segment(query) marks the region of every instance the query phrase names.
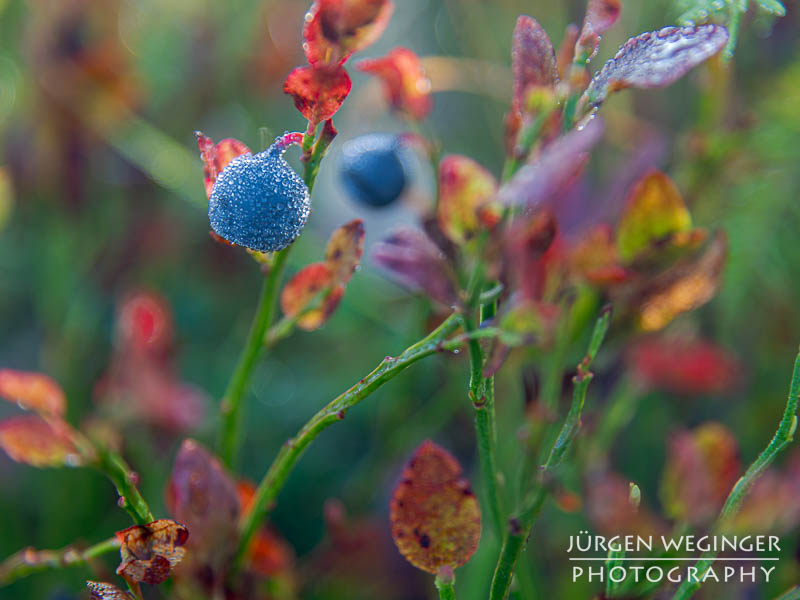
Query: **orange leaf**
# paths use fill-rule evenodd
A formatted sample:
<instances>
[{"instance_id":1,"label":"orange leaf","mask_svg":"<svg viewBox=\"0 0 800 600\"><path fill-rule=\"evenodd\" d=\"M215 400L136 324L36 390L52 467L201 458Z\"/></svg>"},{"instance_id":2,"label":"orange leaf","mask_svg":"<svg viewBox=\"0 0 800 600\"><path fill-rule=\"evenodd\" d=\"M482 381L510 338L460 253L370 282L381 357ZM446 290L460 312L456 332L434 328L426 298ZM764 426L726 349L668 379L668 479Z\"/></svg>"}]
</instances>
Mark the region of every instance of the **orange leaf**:
<instances>
[{"instance_id":1,"label":"orange leaf","mask_svg":"<svg viewBox=\"0 0 800 600\"><path fill-rule=\"evenodd\" d=\"M339 284L346 284L351 278L356 269L359 265L363 252L365 232L362 219L356 219L336 229L332 234L327 244L325 259L333 280Z\"/></svg>"},{"instance_id":2,"label":"orange leaf","mask_svg":"<svg viewBox=\"0 0 800 600\"><path fill-rule=\"evenodd\" d=\"M51 378L40 373L18 371L7 369L0 369L0 397L4 398L9 401L18 403L22 408L36 412L46 417L62 417L66 409L66 401L64 393L60 386Z\"/></svg>"},{"instance_id":3,"label":"orange leaf","mask_svg":"<svg viewBox=\"0 0 800 600\"><path fill-rule=\"evenodd\" d=\"M102 582L87 581L87 586L90 591L91 597L92 600L134 600L132 595L126 591L121 590L114 585Z\"/></svg>"},{"instance_id":4,"label":"orange leaf","mask_svg":"<svg viewBox=\"0 0 800 600\"><path fill-rule=\"evenodd\" d=\"M205 187L208 196L210 197L216 178L233 158L251 152L249 148L241 141L231 138L224 139L215 145L211 139L198 131L196 134L198 145L203 163Z\"/></svg>"},{"instance_id":5,"label":"orange leaf","mask_svg":"<svg viewBox=\"0 0 800 600\"><path fill-rule=\"evenodd\" d=\"M447 566L454 568L466 564L477 548L481 531L481 521L480 508L467 480L461 476L463 471L457 460L445 450L429 440L421 444L405 468L391 500L390 515L393 538L401 554L414 566L431 573L436 573L440 567Z\"/></svg>"},{"instance_id":6,"label":"orange leaf","mask_svg":"<svg viewBox=\"0 0 800 600\"><path fill-rule=\"evenodd\" d=\"M322 326L335 311L344 293L344 288L334 281L331 269L326 263L313 263L303 268L286 284L281 294L281 309L288 318L299 317L297 322L299 327L307 331L312 331ZM320 306L313 306L318 298Z\"/></svg>"},{"instance_id":7,"label":"orange leaf","mask_svg":"<svg viewBox=\"0 0 800 600\"><path fill-rule=\"evenodd\" d=\"M431 112L433 105L431 94L431 83L425 72L418 56L412 51L402 46L394 49L382 58L362 60L357 65L361 71L373 74L380 78L383 83L386 97L394 109L405 113L417 120L423 120Z\"/></svg>"},{"instance_id":8,"label":"orange leaf","mask_svg":"<svg viewBox=\"0 0 800 600\"><path fill-rule=\"evenodd\" d=\"M613 232L609 226L600 224L590 230L580 238L570 253L570 260L572 268L579 274L593 284L600 286L606 286L620 283L629 278L631 274L619 264L618 253L613 238Z\"/></svg>"},{"instance_id":9,"label":"orange leaf","mask_svg":"<svg viewBox=\"0 0 800 600\"><path fill-rule=\"evenodd\" d=\"M52 425L42 418L35 415L23 415L8 419L0 423L0 446L15 461L38 467L75 466L81 463L80 457L70 437L68 425L64 424L60 427Z\"/></svg>"},{"instance_id":10,"label":"orange leaf","mask_svg":"<svg viewBox=\"0 0 800 600\"><path fill-rule=\"evenodd\" d=\"M286 78L283 88L283 92L292 96L296 107L310 123L315 124L330 119L339 109L351 90L352 82L344 67L328 68L316 68L308 66L294 68Z\"/></svg>"},{"instance_id":11,"label":"orange leaf","mask_svg":"<svg viewBox=\"0 0 800 600\"><path fill-rule=\"evenodd\" d=\"M262 575L269 576L286 570L292 562L292 550L285 540L270 527L264 526L257 532L248 552L248 558L251 570ZM248 511L255 496L256 488L252 483L242 480L237 483L237 489L243 513Z\"/></svg>"},{"instance_id":12,"label":"orange leaf","mask_svg":"<svg viewBox=\"0 0 800 600\"><path fill-rule=\"evenodd\" d=\"M313 66L342 65L352 53L367 47L380 37L388 24L394 8L393 3L389 0L316 0L307 13L303 33L303 47L309 64Z\"/></svg>"},{"instance_id":13,"label":"orange leaf","mask_svg":"<svg viewBox=\"0 0 800 600\"><path fill-rule=\"evenodd\" d=\"M468 157L457 155L444 157L440 164L439 175L439 185L440 193L438 209L438 218L440 229L452 241L457 244L463 244L481 229L481 221L490 226L498 223L501 213L501 207L493 200L497 192L498 186L496 179L488 170Z\"/></svg>"},{"instance_id":14,"label":"orange leaf","mask_svg":"<svg viewBox=\"0 0 800 600\"><path fill-rule=\"evenodd\" d=\"M184 547L189 537L188 529L183 525L169 519L160 519L145 525L136 525L115 533L121 545L120 549L122 560L116 572L129 582L144 583L157 586L168 578L172 569L181 561L185 553Z\"/></svg>"},{"instance_id":15,"label":"orange leaf","mask_svg":"<svg viewBox=\"0 0 800 600\"><path fill-rule=\"evenodd\" d=\"M657 278L644 293L640 303L639 326L646 331L656 331L661 329L682 313L696 309L711 300L719 288L721 276L727 254L727 244L726 237L720 233L713 238L704 253L694 262L683 262Z\"/></svg>"}]
</instances>

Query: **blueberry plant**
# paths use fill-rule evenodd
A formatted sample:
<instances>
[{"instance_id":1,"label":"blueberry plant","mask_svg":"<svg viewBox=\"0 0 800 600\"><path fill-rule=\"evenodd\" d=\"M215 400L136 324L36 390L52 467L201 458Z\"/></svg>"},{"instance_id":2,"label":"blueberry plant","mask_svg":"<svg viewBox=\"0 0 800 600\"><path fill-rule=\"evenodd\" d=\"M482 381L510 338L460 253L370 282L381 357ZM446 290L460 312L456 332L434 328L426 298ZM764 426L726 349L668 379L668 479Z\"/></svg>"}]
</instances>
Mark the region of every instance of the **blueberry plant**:
<instances>
[{"instance_id":1,"label":"blueberry plant","mask_svg":"<svg viewBox=\"0 0 800 600\"><path fill-rule=\"evenodd\" d=\"M315 439L388 381L422 359L442 353L466 357L465 401L474 419L481 482L474 490L457 459L434 441L420 439L394 490L389 509L391 533L398 550L412 565L431 574L441 599L456 598L456 570L470 560L483 539L495 540L491 582L483 598L535 598L519 559L548 500L576 511L576 487L586 480L588 516L597 529L611 532L660 530L672 524L720 532L746 527L748 514L769 514L748 496L766 480L777 495L782 476L768 467L795 435L800 384L800 357L795 365L788 402L774 438L741 475L732 435L717 424L705 424L674 439L663 477L665 515L654 515L638 489L610 471L609 445L636 412L636 396L649 386L696 393L728 386L738 370L735 360L701 339L676 340L660 334L672 320L709 302L718 290L727 254L726 234L695 227L681 191L666 173L648 169L627 189L618 218L602 222L586 209L570 215L561 210L567 195L588 203L578 183L606 129L600 111L607 98L625 88L659 88L671 84L702 63L731 57L746 1L681 2L683 24L633 36L593 75L588 71L604 33L618 22L620 0L589 0L582 26L569 26L557 51L535 18L520 15L512 36L510 105L504 122L505 162L499 177L467 155L443 154L439 142L418 133L433 107L432 87L419 57L404 47L354 65L380 81L391 110L415 132L401 135L371 133L344 143L338 169L346 191L360 206L378 209L400 201L412 175L408 156L416 150L435 170L435 194L420 227L397 229L371 249L372 259L393 279L428 298L438 317L429 333L400 353L386 356L376 367L314 414L280 449L257 486L236 475L248 389L259 358L296 330L316 331L333 315L363 258L365 230L360 218L334 229L321 258L284 280L288 256L312 213L314 182L337 132L333 119L351 91L351 57L381 37L394 11L392 0L315 0L301 25L306 64L289 72L283 87L307 122L304 132L285 132L261 153L232 138L216 142L197 132L213 240L251 254L263 281L255 315L219 407L217 447L212 450L189 438L182 443L165 489L169 515L154 515L138 488L139 478L122 457L119 441L100 427L75 428L66 420L66 399L58 384L44 374L0 370L0 395L29 412L0 422L0 445L14 460L38 467L66 465L95 469L107 475L134 524L89 547L22 551L0 564L0 584L46 569L89 564L103 554L120 551L119 579L87 582L91 597L99 600L144 599L143 584L174 598L291 598L295 594L285 568L290 549L266 521L296 463ZM154 358L169 354L169 312L155 297L128 298L120 313L120 356L102 384L119 396L134 388L159 399L143 413L161 423L192 425L166 406L196 407L196 397ZM524 424L516 464L503 464L497 453L495 377L501 370L518 369L528 358L537 362L543 375ZM631 341L628 375L619 379L589 432L581 419L605 338ZM604 586L604 597L692 597L701 581L661 589L628 580ZM296 173L282 156L298 146L303 173ZM689 488L692 474L702 471L710 485L700 492ZM576 366L566 364L572 346L586 348ZM560 403L565 374L572 392L568 408ZM760 8L781 15L780 2L758 0ZM716 556L707 552L696 564L701 574ZM625 557L611 553L609 566Z\"/></svg>"}]
</instances>

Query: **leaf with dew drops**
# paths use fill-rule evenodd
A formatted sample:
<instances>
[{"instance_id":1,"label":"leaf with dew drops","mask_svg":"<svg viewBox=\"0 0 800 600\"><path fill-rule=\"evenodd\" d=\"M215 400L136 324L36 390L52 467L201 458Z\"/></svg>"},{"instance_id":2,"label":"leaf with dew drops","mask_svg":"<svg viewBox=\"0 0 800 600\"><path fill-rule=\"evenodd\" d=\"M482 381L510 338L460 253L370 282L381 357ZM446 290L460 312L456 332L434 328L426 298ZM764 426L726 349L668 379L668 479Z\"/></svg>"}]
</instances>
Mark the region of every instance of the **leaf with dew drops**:
<instances>
[{"instance_id":1,"label":"leaf with dew drops","mask_svg":"<svg viewBox=\"0 0 800 600\"><path fill-rule=\"evenodd\" d=\"M70 426L62 422L52 424L38 415L21 415L0 422L0 447L15 461L37 467L77 466L83 462L72 439Z\"/></svg>"},{"instance_id":2,"label":"leaf with dew drops","mask_svg":"<svg viewBox=\"0 0 800 600\"><path fill-rule=\"evenodd\" d=\"M310 66L296 67L286 78L283 88L283 92L292 96L296 107L311 124L315 125L332 117L339 109L351 90L352 82L346 70L342 67L318 69Z\"/></svg>"},{"instance_id":3,"label":"leaf with dew drops","mask_svg":"<svg viewBox=\"0 0 800 600\"><path fill-rule=\"evenodd\" d=\"M116 572L127 581L133 583L145 583L149 585L157 585L163 582L169 577L171 572L183 558L185 553L185 545L190 535L186 526L169 519L161 519L144 525L136 525L115 533L120 543L121 562Z\"/></svg>"},{"instance_id":4,"label":"leaf with dew drops","mask_svg":"<svg viewBox=\"0 0 800 600\"><path fill-rule=\"evenodd\" d=\"M226 138L215 144L212 139L198 131L195 133L203 164L205 188L208 196L210 197L217 177L232 159L244 154L250 153L250 149L242 142L233 138Z\"/></svg>"},{"instance_id":5,"label":"leaf with dew drops","mask_svg":"<svg viewBox=\"0 0 800 600\"><path fill-rule=\"evenodd\" d=\"M393 539L402 555L413 565L427 572L436 573L442 567L456 568L466 563L476 551L481 532L481 517L479 504L467 480L463 478L461 466L451 454L428 439L420 445L408 463L393 494L390 507L390 516Z\"/></svg>"},{"instance_id":6,"label":"leaf with dew drops","mask_svg":"<svg viewBox=\"0 0 800 600\"><path fill-rule=\"evenodd\" d=\"M520 15L517 20L512 39L513 108L518 111L523 111L526 104L527 95L532 89L542 87L553 87L558 80L558 75L554 47L546 32L534 18L526 15Z\"/></svg>"},{"instance_id":7,"label":"leaf with dew drops","mask_svg":"<svg viewBox=\"0 0 800 600\"><path fill-rule=\"evenodd\" d=\"M66 400L65 395L58 383L48 376L40 373L19 371L8 369L0 369L0 397L12 402L18 403L22 408L36 412L45 417L63 417L66 410Z\"/></svg>"},{"instance_id":8,"label":"leaf with dew drops","mask_svg":"<svg viewBox=\"0 0 800 600\"><path fill-rule=\"evenodd\" d=\"M103 582L87 581L86 584L90 592L91 600L134 600L134 597L128 592L122 590L111 584Z\"/></svg>"},{"instance_id":9,"label":"leaf with dew drops","mask_svg":"<svg viewBox=\"0 0 800 600\"><path fill-rule=\"evenodd\" d=\"M584 20L579 37L576 44L575 51L576 60L587 62L596 54L601 36L616 23L620 16L622 7L621 0L589 0Z\"/></svg>"},{"instance_id":10,"label":"leaf with dew drops","mask_svg":"<svg viewBox=\"0 0 800 600\"><path fill-rule=\"evenodd\" d=\"M345 284L349 282L359 265L363 252L365 233L364 225L362 219L356 219L339 227L331 234L326 248L325 261L331 273L332 279L338 284Z\"/></svg>"},{"instance_id":11,"label":"leaf with dew drops","mask_svg":"<svg viewBox=\"0 0 800 600\"><path fill-rule=\"evenodd\" d=\"M596 107L603 103L610 93L630 87L639 88L658 88L670 85L695 67L720 51L728 41L729 35L725 27L718 25L704 25L696 27L667 27L657 31L647 32L628 40L594 77L585 93L585 97L590 105Z\"/></svg>"}]
</instances>

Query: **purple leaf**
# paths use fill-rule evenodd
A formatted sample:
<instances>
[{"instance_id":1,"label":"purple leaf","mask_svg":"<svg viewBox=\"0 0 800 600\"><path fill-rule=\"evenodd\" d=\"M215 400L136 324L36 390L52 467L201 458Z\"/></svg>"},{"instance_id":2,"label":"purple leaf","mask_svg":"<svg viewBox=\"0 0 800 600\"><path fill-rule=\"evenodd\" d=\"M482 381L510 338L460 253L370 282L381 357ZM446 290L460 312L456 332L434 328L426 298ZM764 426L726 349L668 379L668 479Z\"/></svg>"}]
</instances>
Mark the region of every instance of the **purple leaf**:
<instances>
[{"instance_id":1,"label":"purple leaf","mask_svg":"<svg viewBox=\"0 0 800 600\"><path fill-rule=\"evenodd\" d=\"M667 27L655 32L647 32L629 40L623 45L613 59L609 60L595 76L586 92L586 98L592 106L599 106L611 92L629 87L644 88L655 88L669 85L684 75L693 68L721 50L728 41L729 35L725 27L718 25L703 25L698 27Z\"/></svg>"},{"instance_id":2,"label":"purple leaf","mask_svg":"<svg viewBox=\"0 0 800 600\"><path fill-rule=\"evenodd\" d=\"M526 103L526 95L532 87L552 86L558 81L558 75L554 50L553 46L546 32L534 18L522 14L518 19L513 33L512 50L512 68L514 84L513 102L516 109L522 111Z\"/></svg>"},{"instance_id":3,"label":"purple leaf","mask_svg":"<svg viewBox=\"0 0 800 600\"><path fill-rule=\"evenodd\" d=\"M373 247L373 258L375 262L388 271L402 284L412 289L422 291L432 298L448 306L452 306L458 304L458 296L453 285L453 281L443 253L424 233L407 227L396 231L383 241Z\"/></svg>"},{"instance_id":4,"label":"purple leaf","mask_svg":"<svg viewBox=\"0 0 800 600\"><path fill-rule=\"evenodd\" d=\"M501 203L508 205L522 205L532 208L541 206L549 202L562 192L583 166L589 151L600 141L603 131L603 125L600 119L594 118L581 129L575 129L555 141L546 148L538 160L523 167L517 173L500 191L499 196Z\"/></svg>"}]
</instances>

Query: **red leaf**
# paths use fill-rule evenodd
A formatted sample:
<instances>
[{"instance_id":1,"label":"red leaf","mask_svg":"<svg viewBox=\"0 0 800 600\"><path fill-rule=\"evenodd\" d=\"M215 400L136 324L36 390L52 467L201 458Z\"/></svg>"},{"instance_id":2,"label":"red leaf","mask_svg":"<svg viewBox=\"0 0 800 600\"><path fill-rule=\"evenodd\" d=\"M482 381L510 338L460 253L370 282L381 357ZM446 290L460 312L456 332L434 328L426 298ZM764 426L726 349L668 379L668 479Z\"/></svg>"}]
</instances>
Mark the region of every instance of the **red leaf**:
<instances>
[{"instance_id":1,"label":"red leaf","mask_svg":"<svg viewBox=\"0 0 800 600\"><path fill-rule=\"evenodd\" d=\"M315 124L329 119L338 111L351 89L352 83L350 78L345 69L341 67L331 68L317 68L307 66L296 68L288 75L282 91L292 96L296 107L310 123Z\"/></svg>"},{"instance_id":2,"label":"red leaf","mask_svg":"<svg viewBox=\"0 0 800 600\"><path fill-rule=\"evenodd\" d=\"M191 534L187 544L187 558L192 564L205 565L212 569L222 569L233 556L237 535L237 520L240 512L239 501L236 485L219 461L195 441L187 439L183 443L177 455L167 490L166 505L176 519L187 526Z\"/></svg>"},{"instance_id":3,"label":"red leaf","mask_svg":"<svg viewBox=\"0 0 800 600\"><path fill-rule=\"evenodd\" d=\"M342 285L348 283L359 266L363 251L365 231L362 219L356 219L336 229L332 234L327 244L325 260L334 282Z\"/></svg>"},{"instance_id":4,"label":"red leaf","mask_svg":"<svg viewBox=\"0 0 800 600\"><path fill-rule=\"evenodd\" d=\"M250 569L259 574L266 576L271 576L282 572L290 567L293 559L291 547L278 533L268 526L263 526L257 533L248 551L248 558ZM237 485L242 512L248 511L256 492L256 487L248 481L240 481Z\"/></svg>"},{"instance_id":5,"label":"red leaf","mask_svg":"<svg viewBox=\"0 0 800 600\"><path fill-rule=\"evenodd\" d=\"M570 252L570 262L573 269L581 276L593 284L603 287L621 283L629 279L632 275L620 263L612 229L609 225L600 224L584 233Z\"/></svg>"},{"instance_id":6,"label":"red leaf","mask_svg":"<svg viewBox=\"0 0 800 600\"><path fill-rule=\"evenodd\" d=\"M19 404L22 408L36 412L46 417L62 417L66 409L66 399L62 389L53 379L41 373L17 371L9 369L0 369L0 397L12 402Z\"/></svg>"},{"instance_id":7,"label":"red leaf","mask_svg":"<svg viewBox=\"0 0 800 600\"><path fill-rule=\"evenodd\" d=\"M389 22L395 5L389 0L316 0L307 13L303 33L303 47L309 64L313 66L342 65L351 54L364 48L376 41L382 34Z\"/></svg>"},{"instance_id":8,"label":"red leaf","mask_svg":"<svg viewBox=\"0 0 800 600\"><path fill-rule=\"evenodd\" d=\"M23 415L0 422L0 447L15 461L38 467L76 466L81 463L80 456L71 438L69 426L65 424L59 426L53 425L36 415Z\"/></svg>"},{"instance_id":9,"label":"red leaf","mask_svg":"<svg viewBox=\"0 0 800 600\"><path fill-rule=\"evenodd\" d=\"M431 84L417 55L412 51L402 46L394 49L382 58L363 60L358 63L358 68L362 71L375 75L381 79L383 83L386 97L394 109L405 113L414 119L421 120L428 116L433 106L433 101L431 95Z\"/></svg>"},{"instance_id":10,"label":"red leaf","mask_svg":"<svg viewBox=\"0 0 800 600\"><path fill-rule=\"evenodd\" d=\"M164 358L164 353L169 349L173 339L173 328L171 311L166 301L159 295L146 292L137 292L126 298L120 307L117 322L118 341L124 351L142 352L154 358Z\"/></svg>"},{"instance_id":11,"label":"red leaf","mask_svg":"<svg viewBox=\"0 0 800 600\"><path fill-rule=\"evenodd\" d=\"M422 291L432 298L448 306L458 305L458 295L455 290L449 268L441 250L424 233L408 228L403 228L395 232L382 242L373 246L373 259L382 267L388 271L403 284L412 289Z\"/></svg>"},{"instance_id":12,"label":"red leaf","mask_svg":"<svg viewBox=\"0 0 800 600\"><path fill-rule=\"evenodd\" d=\"M440 567L447 566L454 568L466 564L477 548L481 532L481 519L480 508L467 480L462 477L462 470L457 460L447 451L428 440L421 444L407 465L392 497L390 508L390 516L393 538L401 554L414 566L431 573L437 573Z\"/></svg>"},{"instance_id":13,"label":"red leaf","mask_svg":"<svg viewBox=\"0 0 800 600\"><path fill-rule=\"evenodd\" d=\"M629 361L636 377L648 385L680 394L700 395L719 394L732 391L741 378L742 367L738 360L718 346L703 340L654 338L638 343L629 354Z\"/></svg>"},{"instance_id":14,"label":"red leaf","mask_svg":"<svg viewBox=\"0 0 800 600\"><path fill-rule=\"evenodd\" d=\"M538 22L530 16L522 15L518 18L513 34L512 49L513 97L513 109L524 113L528 94L532 88L554 86L558 79L555 54L553 46L547 34Z\"/></svg>"},{"instance_id":15,"label":"red leaf","mask_svg":"<svg viewBox=\"0 0 800 600\"><path fill-rule=\"evenodd\" d=\"M196 134L198 145L203 163L206 194L210 197L215 181L217 177L232 159L243 154L250 153L250 149L243 143L238 140L231 138L224 139L215 145L211 139L198 131Z\"/></svg>"},{"instance_id":16,"label":"red leaf","mask_svg":"<svg viewBox=\"0 0 800 600\"><path fill-rule=\"evenodd\" d=\"M575 51L575 56L587 60L594 56L598 48L600 36L614 25L619 18L621 11L621 0L589 0L585 17Z\"/></svg>"},{"instance_id":17,"label":"red leaf","mask_svg":"<svg viewBox=\"0 0 800 600\"><path fill-rule=\"evenodd\" d=\"M308 265L299 271L283 288L280 299L282 312L289 318L299 317L297 324L300 328L309 331L317 330L330 318L340 302L344 292L344 287L333 280L333 274L328 264L319 262Z\"/></svg>"},{"instance_id":18,"label":"red leaf","mask_svg":"<svg viewBox=\"0 0 800 600\"><path fill-rule=\"evenodd\" d=\"M516 285L526 300L534 303L543 300L548 276L550 263L548 254L557 250L554 246L558 233L557 221L549 211L538 211L533 213L526 219L519 219L506 238L506 260Z\"/></svg>"},{"instance_id":19,"label":"red leaf","mask_svg":"<svg viewBox=\"0 0 800 600\"><path fill-rule=\"evenodd\" d=\"M586 92L586 97L591 105L598 106L614 91L629 87L642 88L657 88L669 85L684 75L693 68L720 51L728 43L729 35L727 29L719 25L704 25L696 27L667 27L657 31L644 33L627 41L619 50L613 59L608 60L599 73L595 75Z\"/></svg>"},{"instance_id":20,"label":"red leaf","mask_svg":"<svg viewBox=\"0 0 800 600\"><path fill-rule=\"evenodd\" d=\"M149 585L157 585L165 581L170 575L171 571L182 559L185 553L184 547L190 535L186 527L169 519L162 519L143 525L136 525L115 533L119 541L122 560L116 572L127 581L134 583L145 583Z\"/></svg>"}]
</instances>

